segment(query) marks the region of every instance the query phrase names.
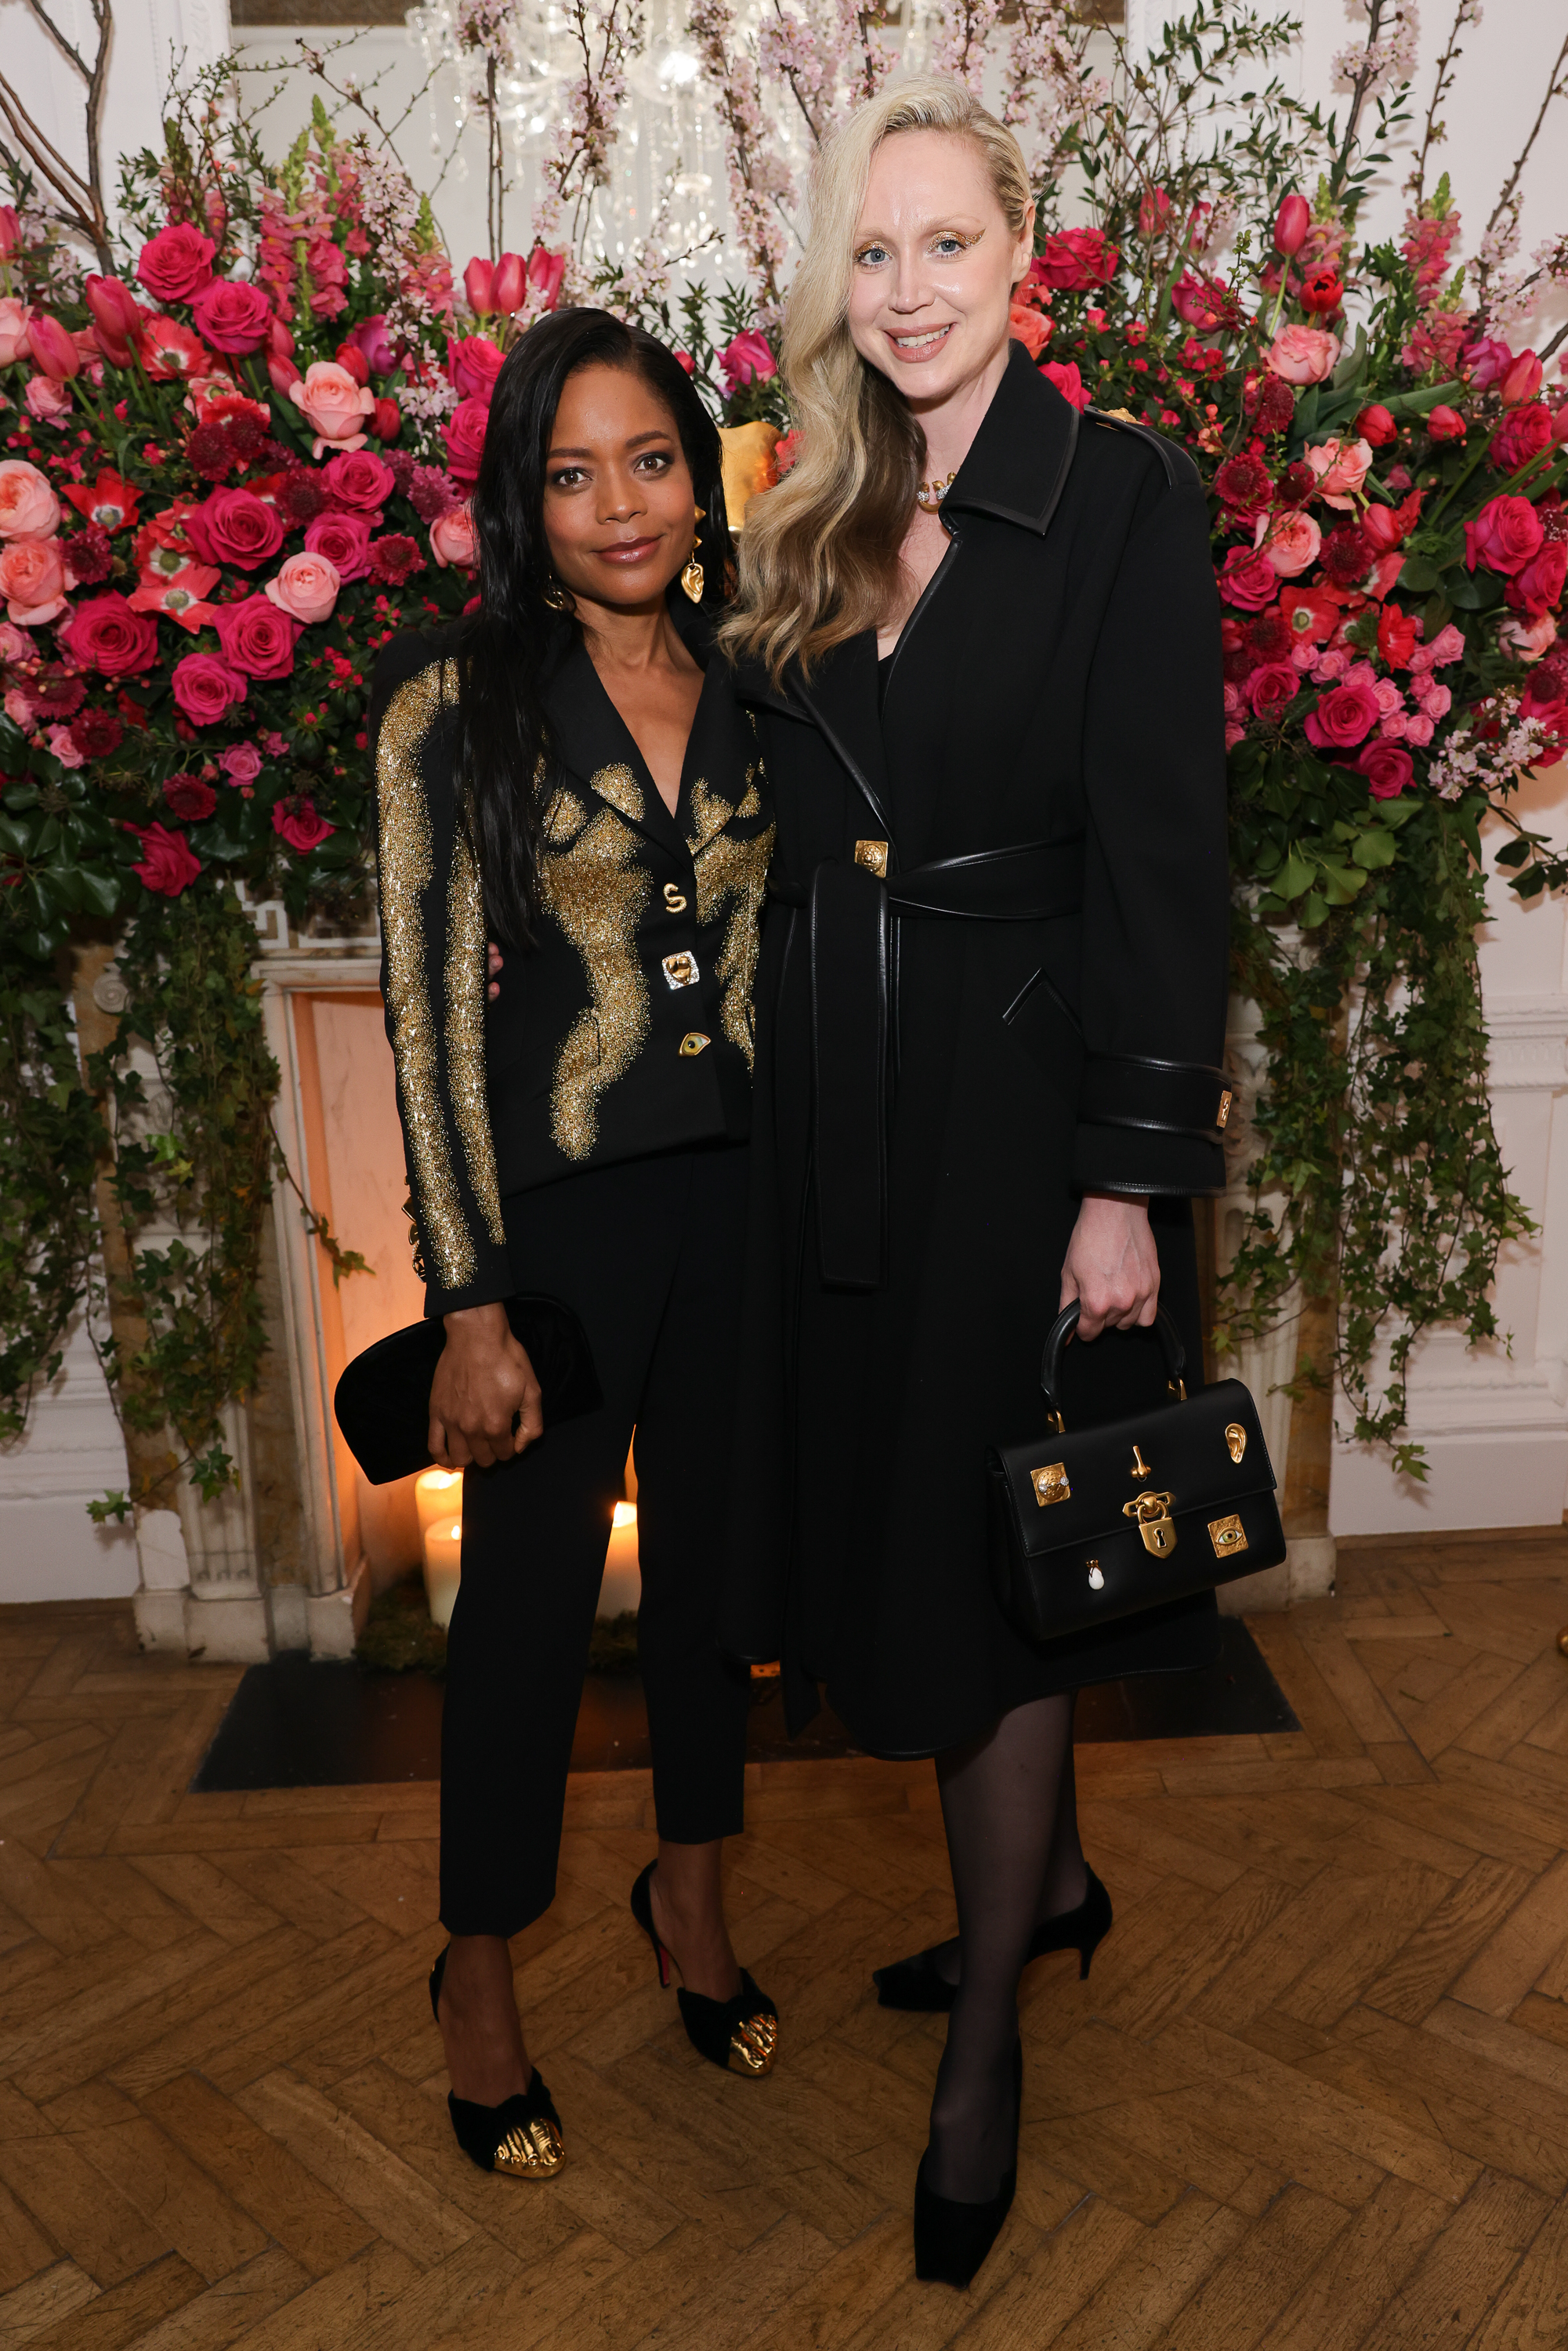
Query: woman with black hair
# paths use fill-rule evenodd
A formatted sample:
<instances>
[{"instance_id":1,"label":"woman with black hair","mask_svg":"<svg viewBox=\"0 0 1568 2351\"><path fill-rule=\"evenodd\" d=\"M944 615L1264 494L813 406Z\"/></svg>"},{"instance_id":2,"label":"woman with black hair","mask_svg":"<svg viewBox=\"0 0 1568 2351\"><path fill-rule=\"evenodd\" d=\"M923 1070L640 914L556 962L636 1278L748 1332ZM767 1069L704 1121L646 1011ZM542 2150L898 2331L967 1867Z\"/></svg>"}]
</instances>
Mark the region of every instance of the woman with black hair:
<instances>
[{"instance_id":1,"label":"woman with black hair","mask_svg":"<svg viewBox=\"0 0 1568 2351\"><path fill-rule=\"evenodd\" d=\"M721 1657L715 1635L750 1104L751 987L773 824L754 728L709 646L731 567L717 434L680 365L658 341L600 311L562 311L529 328L499 371L474 506L480 590L476 611L453 628L400 635L381 655L372 709L385 1000L426 1309L447 1332L430 1398L432 1458L464 1469L461 1586L450 1630L442 1761L441 1916L451 1938L430 1979L459 2142L482 2168L546 2178L565 2159L559 2116L525 2048L507 1942L551 1904L572 1735L612 1513L635 1426L643 1596L638 1626L660 1844L631 1896L664 1980L674 1958L687 2034L716 2064L759 2075L774 2062L776 2011L734 1957L721 1905L720 1842L741 1828L747 1679ZM503 1301L546 1291L574 1309L591 1345L602 1407L543 1433L538 1384ZM486 1003L486 936L507 951L507 986Z\"/></svg>"}]
</instances>

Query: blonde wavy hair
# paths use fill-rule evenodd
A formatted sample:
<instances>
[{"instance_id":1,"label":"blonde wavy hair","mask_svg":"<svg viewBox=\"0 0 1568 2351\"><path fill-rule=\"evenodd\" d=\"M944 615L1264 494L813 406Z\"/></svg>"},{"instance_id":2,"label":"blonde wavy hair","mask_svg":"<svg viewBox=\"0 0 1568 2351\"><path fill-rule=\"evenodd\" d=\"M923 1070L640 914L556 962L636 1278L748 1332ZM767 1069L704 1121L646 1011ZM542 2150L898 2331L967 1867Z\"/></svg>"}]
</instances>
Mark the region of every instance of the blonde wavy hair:
<instances>
[{"instance_id":1,"label":"blonde wavy hair","mask_svg":"<svg viewBox=\"0 0 1568 2351\"><path fill-rule=\"evenodd\" d=\"M933 130L964 136L978 149L1011 234L1021 232L1032 199L1027 168L1018 141L957 79L932 74L896 80L856 110L821 151L812 185L810 233L787 302L780 367L800 442L800 456L780 485L748 505L739 543L738 598L720 633L727 651L763 658L775 682L792 658L806 671L829 649L880 622L897 598L899 557L925 457L925 435L903 396L855 348L847 321L855 228L863 205L873 158L884 140L908 131Z\"/></svg>"}]
</instances>

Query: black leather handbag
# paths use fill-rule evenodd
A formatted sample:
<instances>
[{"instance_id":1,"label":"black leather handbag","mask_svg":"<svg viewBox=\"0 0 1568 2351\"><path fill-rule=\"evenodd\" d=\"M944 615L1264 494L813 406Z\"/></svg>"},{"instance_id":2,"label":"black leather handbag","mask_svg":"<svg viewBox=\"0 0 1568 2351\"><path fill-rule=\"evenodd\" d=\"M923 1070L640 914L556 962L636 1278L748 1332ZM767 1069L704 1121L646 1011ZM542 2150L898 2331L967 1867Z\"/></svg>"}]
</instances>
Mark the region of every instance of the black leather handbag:
<instances>
[{"instance_id":1,"label":"black leather handbag","mask_svg":"<svg viewBox=\"0 0 1568 2351\"><path fill-rule=\"evenodd\" d=\"M370 1484L382 1485L431 1466L427 1439L431 1387L446 1337L442 1321L428 1318L389 1335L357 1355L344 1370L334 1395L337 1423ZM545 1427L598 1409L602 1400L588 1340L575 1313L562 1302L544 1295L520 1294L504 1301L512 1332L528 1353L541 1388Z\"/></svg>"},{"instance_id":2,"label":"black leather handbag","mask_svg":"<svg viewBox=\"0 0 1568 2351\"><path fill-rule=\"evenodd\" d=\"M1187 1399L1182 1377L1186 1354L1176 1325L1163 1307L1157 1316L1173 1403L1068 1435L1061 1400L1061 1356L1080 1313L1075 1301L1059 1313L1046 1339L1041 1374L1049 1434L1040 1440L991 1449L988 1457L989 1567L997 1600L1013 1627L1030 1641L1045 1642L1197 1593L1283 1562L1287 1547L1275 1496L1276 1481L1251 1395L1239 1380L1223 1380Z\"/></svg>"}]
</instances>

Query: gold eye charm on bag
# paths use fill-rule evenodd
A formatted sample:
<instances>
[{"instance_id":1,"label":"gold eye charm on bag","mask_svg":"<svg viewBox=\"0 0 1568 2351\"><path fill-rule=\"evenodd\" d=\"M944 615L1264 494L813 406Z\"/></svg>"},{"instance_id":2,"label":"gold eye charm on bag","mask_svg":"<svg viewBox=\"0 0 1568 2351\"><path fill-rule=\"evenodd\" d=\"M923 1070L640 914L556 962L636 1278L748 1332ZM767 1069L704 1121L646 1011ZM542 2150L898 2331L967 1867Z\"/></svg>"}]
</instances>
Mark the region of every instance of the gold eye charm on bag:
<instances>
[{"instance_id":1,"label":"gold eye charm on bag","mask_svg":"<svg viewBox=\"0 0 1568 2351\"><path fill-rule=\"evenodd\" d=\"M1168 1556L1177 1545L1177 1533L1169 1514L1173 1495L1169 1492L1146 1491L1124 1506L1124 1515L1135 1520L1145 1549L1150 1554L1162 1558Z\"/></svg>"}]
</instances>

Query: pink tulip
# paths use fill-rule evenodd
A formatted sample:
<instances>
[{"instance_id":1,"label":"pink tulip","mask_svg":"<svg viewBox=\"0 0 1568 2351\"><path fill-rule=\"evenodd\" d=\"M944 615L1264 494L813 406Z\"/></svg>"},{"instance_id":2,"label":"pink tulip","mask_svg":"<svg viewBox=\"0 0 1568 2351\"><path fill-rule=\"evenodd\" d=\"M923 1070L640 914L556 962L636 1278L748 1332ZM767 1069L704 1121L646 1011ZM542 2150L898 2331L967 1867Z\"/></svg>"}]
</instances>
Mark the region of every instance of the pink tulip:
<instances>
[{"instance_id":1,"label":"pink tulip","mask_svg":"<svg viewBox=\"0 0 1568 2351\"><path fill-rule=\"evenodd\" d=\"M559 298L564 277L566 259L565 252L556 252L537 245L530 254L528 265L528 283L544 295L546 309L553 308Z\"/></svg>"},{"instance_id":2,"label":"pink tulip","mask_svg":"<svg viewBox=\"0 0 1568 2351\"><path fill-rule=\"evenodd\" d=\"M494 269L489 262L478 256L471 258L464 272L464 287L470 307L476 315L486 315L494 312Z\"/></svg>"},{"instance_id":3,"label":"pink tulip","mask_svg":"<svg viewBox=\"0 0 1568 2351\"><path fill-rule=\"evenodd\" d=\"M119 278L89 274L84 280L84 298L98 331L123 344L131 341L141 325L141 315L134 293Z\"/></svg>"},{"instance_id":4,"label":"pink tulip","mask_svg":"<svg viewBox=\"0 0 1568 2351\"><path fill-rule=\"evenodd\" d=\"M1311 213L1306 198L1293 191L1282 200L1277 216L1273 233L1274 249L1283 256L1291 259L1301 250L1311 225Z\"/></svg>"},{"instance_id":5,"label":"pink tulip","mask_svg":"<svg viewBox=\"0 0 1568 2351\"><path fill-rule=\"evenodd\" d=\"M280 318L274 315L269 322L267 347L272 356L282 359L289 358L295 350L295 338Z\"/></svg>"},{"instance_id":6,"label":"pink tulip","mask_svg":"<svg viewBox=\"0 0 1568 2351\"><path fill-rule=\"evenodd\" d=\"M38 313L29 319L27 330L28 346L35 361L47 376L58 382L69 381L80 371L80 356L68 332L60 322L47 313Z\"/></svg>"},{"instance_id":7,"label":"pink tulip","mask_svg":"<svg viewBox=\"0 0 1568 2351\"><path fill-rule=\"evenodd\" d=\"M16 208L9 204L0 205L0 261L10 261L21 250L21 237L18 216Z\"/></svg>"},{"instance_id":8,"label":"pink tulip","mask_svg":"<svg viewBox=\"0 0 1568 2351\"><path fill-rule=\"evenodd\" d=\"M510 252L504 254L495 271L493 289L493 300L496 313L510 317L522 306L527 291L527 265L519 256Z\"/></svg>"},{"instance_id":9,"label":"pink tulip","mask_svg":"<svg viewBox=\"0 0 1568 2351\"><path fill-rule=\"evenodd\" d=\"M294 384L298 379L298 371L293 360L269 353L266 361L267 372L273 390L285 397L290 397Z\"/></svg>"},{"instance_id":10,"label":"pink tulip","mask_svg":"<svg viewBox=\"0 0 1568 2351\"><path fill-rule=\"evenodd\" d=\"M1500 393L1502 405L1508 409L1534 399L1539 392L1543 373L1542 360L1531 349L1514 357L1500 381Z\"/></svg>"}]
</instances>

